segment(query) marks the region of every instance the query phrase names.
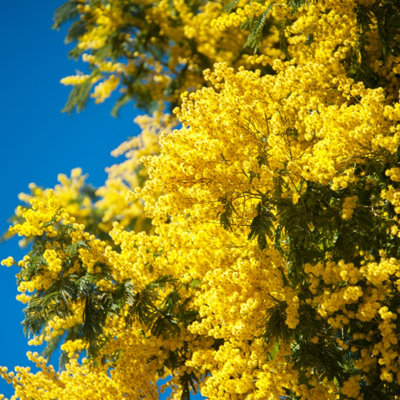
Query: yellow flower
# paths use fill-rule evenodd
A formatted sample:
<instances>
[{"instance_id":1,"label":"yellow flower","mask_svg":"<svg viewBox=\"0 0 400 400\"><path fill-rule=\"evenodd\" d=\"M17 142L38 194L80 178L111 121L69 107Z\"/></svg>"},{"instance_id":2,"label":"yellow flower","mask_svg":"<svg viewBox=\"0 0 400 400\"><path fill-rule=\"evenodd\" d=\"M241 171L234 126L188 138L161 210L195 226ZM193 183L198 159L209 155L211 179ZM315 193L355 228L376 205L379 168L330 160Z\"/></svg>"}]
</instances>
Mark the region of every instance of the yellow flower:
<instances>
[{"instance_id":1,"label":"yellow flower","mask_svg":"<svg viewBox=\"0 0 400 400\"><path fill-rule=\"evenodd\" d=\"M15 262L13 258L11 257L7 257L9 258L4 259L1 261L1 265L6 265L4 266L10 267L15 264Z\"/></svg>"}]
</instances>

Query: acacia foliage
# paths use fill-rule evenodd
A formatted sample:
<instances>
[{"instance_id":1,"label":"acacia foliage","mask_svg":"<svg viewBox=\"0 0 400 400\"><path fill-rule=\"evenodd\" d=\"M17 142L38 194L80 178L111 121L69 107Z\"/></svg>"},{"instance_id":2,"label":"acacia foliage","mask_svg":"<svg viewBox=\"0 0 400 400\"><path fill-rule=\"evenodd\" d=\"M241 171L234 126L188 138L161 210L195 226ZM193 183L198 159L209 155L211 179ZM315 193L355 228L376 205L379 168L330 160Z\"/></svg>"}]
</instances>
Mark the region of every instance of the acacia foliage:
<instances>
[{"instance_id":1,"label":"acacia foliage","mask_svg":"<svg viewBox=\"0 0 400 400\"><path fill-rule=\"evenodd\" d=\"M74 85L65 111L81 110L90 94L99 103L119 87L123 93L114 110L131 99L154 114L140 119L142 135L121 145L116 154L126 153L127 161L110 168L107 183L96 191L86 186L80 170L73 170L71 177L61 176L54 190L31 187L32 194L22 196L27 205L17 209L10 232L24 237L33 247L19 265L20 300L27 303L24 328L33 335L32 344L47 343L45 357L61 345L63 369L56 373L39 355L28 355L41 368L37 374L19 366L16 374L2 373L14 385L17 399L158 398L158 379L171 377L172 398L188 399L196 390L209 399L397 399L400 392L399 346L400 276L400 149L399 60L400 10L396 1L353 0L248 2L191 1L69 0L55 14L55 27L72 19L67 39L77 42L72 54L89 63L89 74L67 77L62 82ZM174 117L161 112L174 107Z\"/></svg>"}]
</instances>

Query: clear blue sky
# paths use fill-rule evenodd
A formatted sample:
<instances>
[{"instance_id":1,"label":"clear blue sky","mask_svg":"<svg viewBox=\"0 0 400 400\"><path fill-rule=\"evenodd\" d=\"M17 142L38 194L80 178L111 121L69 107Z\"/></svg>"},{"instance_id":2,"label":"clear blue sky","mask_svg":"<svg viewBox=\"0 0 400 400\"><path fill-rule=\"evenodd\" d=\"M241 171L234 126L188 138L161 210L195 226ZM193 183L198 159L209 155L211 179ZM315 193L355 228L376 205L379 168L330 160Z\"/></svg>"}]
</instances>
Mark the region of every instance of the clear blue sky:
<instances>
[{"instance_id":1,"label":"clear blue sky","mask_svg":"<svg viewBox=\"0 0 400 400\"><path fill-rule=\"evenodd\" d=\"M70 90L58 83L62 77L72 74L81 67L67 57L68 48L63 41L65 33L51 30L53 10L63 2L59 0L1 0L0 46L1 50L0 74L1 78L0 117L0 156L1 162L0 231L4 232L8 227L7 221L18 203L17 194L27 191L28 183L33 182L41 186L50 187L56 185L58 172L69 173L72 168L80 166L89 176L89 182L99 186L106 178L104 168L116 162L109 153L129 136L137 135L137 129L132 121L137 112L129 105L123 109L119 120L110 116L111 102L100 105L89 104L86 110L71 117L61 112ZM0 267L0 303L2 308L0 336L0 364L12 368L16 365L30 365L25 355L28 348L20 324L23 319L22 306L16 301L15 268ZM17 246L18 239L0 245L0 260L10 255L19 260L24 254ZM9 396L12 392L7 384L0 378L0 393Z\"/></svg>"}]
</instances>

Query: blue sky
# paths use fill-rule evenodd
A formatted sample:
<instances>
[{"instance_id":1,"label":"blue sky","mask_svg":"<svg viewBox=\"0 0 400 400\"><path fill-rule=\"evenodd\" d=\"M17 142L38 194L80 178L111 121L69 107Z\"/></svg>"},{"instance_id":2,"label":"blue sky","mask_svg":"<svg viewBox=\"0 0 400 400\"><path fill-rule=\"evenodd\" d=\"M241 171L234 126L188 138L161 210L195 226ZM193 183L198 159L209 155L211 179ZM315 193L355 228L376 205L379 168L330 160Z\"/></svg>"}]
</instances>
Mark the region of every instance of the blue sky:
<instances>
[{"instance_id":1,"label":"blue sky","mask_svg":"<svg viewBox=\"0 0 400 400\"><path fill-rule=\"evenodd\" d=\"M0 46L1 50L0 74L1 78L0 114L0 157L2 165L0 169L1 194L0 199L0 231L4 232L8 227L7 219L11 216L18 203L17 194L25 192L30 181L47 188L57 184L57 173L69 173L72 168L81 167L89 176L89 182L97 186L103 183L106 176L104 168L116 162L109 153L129 136L134 136L138 131L132 121L138 111L128 104L121 112L121 117L117 119L110 116L112 102L99 105L90 104L82 113L69 116L61 112L70 90L59 83L62 77L72 74L82 66L67 58L68 47L63 44L65 31L51 31L53 11L63 1L55 0L42 0L38 2L27 0L1 0ZM2 307L0 338L0 364L12 368L16 365L30 365L25 355L28 348L20 323L23 319L22 306L16 301L15 268L0 267L0 300ZM12 240L0 245L0 260L10 255L19 260L25 253L18 248L18 240ZM9 396L12 392L7 384L0 378L0 393Z\"/></svg>"}]
</instances>

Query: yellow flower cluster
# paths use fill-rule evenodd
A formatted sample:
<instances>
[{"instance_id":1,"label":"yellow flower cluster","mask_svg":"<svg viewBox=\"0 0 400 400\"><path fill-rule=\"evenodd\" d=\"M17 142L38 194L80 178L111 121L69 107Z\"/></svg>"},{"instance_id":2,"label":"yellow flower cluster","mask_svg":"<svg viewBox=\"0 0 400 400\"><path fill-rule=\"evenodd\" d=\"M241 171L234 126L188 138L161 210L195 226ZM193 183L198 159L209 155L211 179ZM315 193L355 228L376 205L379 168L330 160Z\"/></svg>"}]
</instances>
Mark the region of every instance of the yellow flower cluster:
<instances>
[{"instance_id":1,"label":"yellow flower cluster","mask_svg":"<svg viewBox=\"0 0 400 400\"><path fill-rule=\"evenodd\" d=\"M91 78L89 77L91 76L82 74L80 75L75 75L62 78L60 82L64 85L73 85L71 86L79 85L85 82Z\"/></svg>"},{"instance_id":2,"label":"yellow flower cluster","mask_svg":"<svg viewBox=\"0 0 400 400\"><path fill-rule=\"evenodd\" d=\"M94 92L91 97L95 98L95 103L101 103L105 101L117 87L119 84L119 77L117 77L113 75L112 74L109 78L96 85Z\"/></svg>"},{"instance_id":3,"label":"yellow flower cluster","mask_svg":"<svg viewBox=\"0 0 400 400\"><path fill-rule=\"evenodd\" d=\"M37 197L30 199L31 208L26 208L18 207L16 211L16 215L20 216L25 220L22 224L18 224L10 227L10 234L16 234L27 237L36 236L40 236L45 232L50 235L54 235L55 233L52 227L45 228L46 224L54 219L56 220L60 220L61 216L59 212L60 208L60 204L52 189L48 190L45 196L41 198Z\"/></svg>"},{"instance_id":4,"label":"yellow flower cluster","mask_svg":"<svg viewBox=\"0 0 400 400\"><path fill-rule=\"evenodd\" d=\"M7 258L3 260L2 259L1 265L6 265L4 266L11 267L15 263L14 259L11 257L9 257Z\"/></svg>"},{"instance_id":5,"label":"yellow flower cluster","mask_svg":"<svg viewBox=\"0 0 400 400\"><path fill-rule=\"evenodd\" d=\"M351 219L352 216L357 203L358 197L356 196L349 196L351 197L346 197L343 203L342 216L343 220L347 220Z\"/></svg>"},{"instance_id":6,"label":"yellow flower cluster","mask_svg":"<svg viewBox=\"0 0 400 400\"><path fill-rule=\"evenodd\" d=\"M107 169L108 177L104 186L97 190L97 194L100 198L96 205L104 213L102 220L105 227L111 228L111 221L117 221L122 228L131 225L136 231L147 230L150 228L149 221L144 214L143 208L143 202L130 196L131 192L138 187L142 187L148 176L146 169L140 160L148 156L158 154L159 150L158 139L160 132L170 132L176 123L172 116L157 111L151 116L142 116L136 117L135 121L141 129L141 134L123 143L115 150L111 153L115 158L124 155L127 159L123 162L112 166Z\"/></svg>"}]
</instances>

